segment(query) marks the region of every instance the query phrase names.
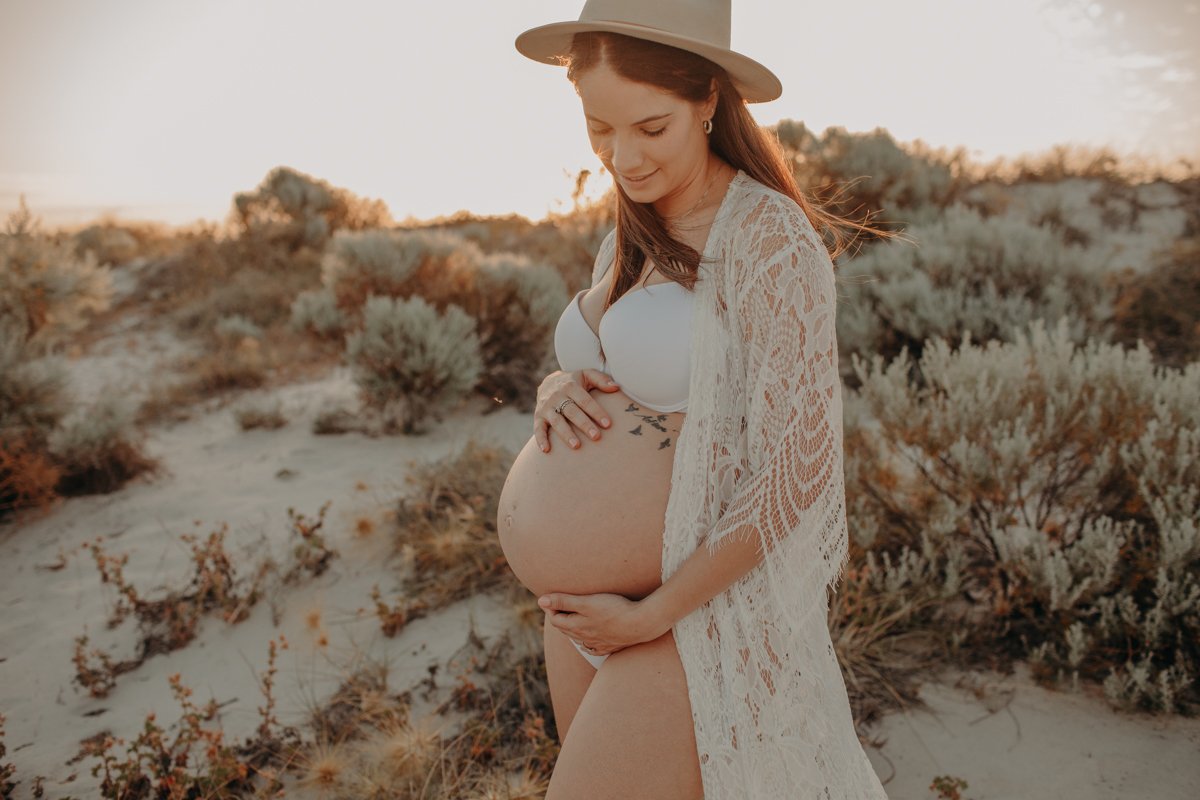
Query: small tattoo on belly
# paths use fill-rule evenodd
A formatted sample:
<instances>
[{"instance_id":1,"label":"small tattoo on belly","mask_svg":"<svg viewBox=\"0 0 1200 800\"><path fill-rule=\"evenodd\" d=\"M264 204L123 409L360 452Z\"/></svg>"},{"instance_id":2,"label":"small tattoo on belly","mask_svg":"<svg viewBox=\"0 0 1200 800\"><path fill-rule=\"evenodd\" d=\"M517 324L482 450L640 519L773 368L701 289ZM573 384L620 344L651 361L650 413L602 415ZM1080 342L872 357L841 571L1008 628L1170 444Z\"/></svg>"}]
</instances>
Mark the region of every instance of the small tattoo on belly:
<instances>
[{"instance_id":1,"label":"small tattoo on belly","mask_svg":"<svg viewBox=\"0 0 1200 800\"><path fill-rule=\"evenodd\" d=\"M666 425L662 425L667 419L667 414L639 414L642 409L637 403L630 403L629 407L625 409L625 414L631 414L642 420L642 424L628 432L638 438L642 433L642 425L648 425L660 433L667 433ZM671 436L659 442L659 451L671 445ZM672 428L672 432L678 433L677 429Z\"/></svg>"},{"instance_id":2,"label":"small tattoo on belly","mask_svg":"<svg viewBox=\"0 0 1200 800\"><path fill-rule=\"evenodd\" d=\"M669 417L665 414L647 415L637 413L641 411L640 407L633 402L624 410L628 413L632 413L639 417L647 424L661 432L665 432L668 430L661 423ZM639 427L630 432L640 436L640 424Z\"/></svg>"}]
</instances>

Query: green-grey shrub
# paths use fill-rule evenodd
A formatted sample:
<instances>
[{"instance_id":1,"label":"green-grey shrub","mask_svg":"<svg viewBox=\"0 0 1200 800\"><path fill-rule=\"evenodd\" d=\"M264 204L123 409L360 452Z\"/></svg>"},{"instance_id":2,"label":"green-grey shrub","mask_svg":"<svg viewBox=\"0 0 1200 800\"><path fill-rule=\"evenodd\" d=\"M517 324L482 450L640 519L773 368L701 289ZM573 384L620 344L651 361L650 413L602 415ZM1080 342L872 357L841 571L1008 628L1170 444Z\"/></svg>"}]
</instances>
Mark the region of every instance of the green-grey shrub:
<instances>
[{"instance_id":1,"label":"green-grey shrub","mask_svg":"<svg viewBox=\"0 0 1200 800\"><path fill-rule=\"evenodd\" d=\"M963 201L988 215L1001 214L1021 218L1034 224L1055 227L1066 240L1100 248L1109 253L1113 267L1130 266L1142 269L1155 250L1186 234L1189 216L1188 199L1178 187L1163 180L1141 185L1096 178L1071 177L1055 182L1031 181L1005 186L992 181L982 182L963 193Z\"/></svg>"},{"instance_id":2,"label":"green-grey shrub","mask_svg":"<svg viewBox=\"0 0 1200 800\"><path fill-rule=\"evenodd\" d=\"M137 257L140 247L138 239L127 230L109 225L96 224L87 227L74 234L76 252L82 256L86 251L92 251L99 263L114 265L126 263Z\"/></svg>"},{"instance_id":3,"label":"green-grey shrub","mask_svg":"<svg viewBox=\"0 0 1200 800\"><path fill-rule=\"evenodd\" d=\"M310 331L321 336L333 336L341 334L347 326L346 317L337 306L333 295L328 289L317 289L302 292L296 297L291 306L290 323L294 329Z\"/></svg>"},{"instance_id":4,"label":"green-grey shrub","mask_svg":"<svg viewBox=\"0 0 1200 800\"><path fill-rule=\"evenodd\" d=\"M1073 342L1081 342L1091 336L1108 339L1115 291L1104 281L1105 269L1088 249L1064 242L1055 231L1010 216L983 218L978 211L956 204L945 210L937 221L907 229L916 244L895 240L874 245L841 267L843 296L839 298L838 335L844 351L893 357L905 346L917 356L923 342L936 336L955 341L966 333L976 340L1011 340L1035 318L1055 325L1060 318L1067 319Z\"/></svg>"},{"instance_id":5,"label":"green-grey shrub","mask_svg":"<svg viewBox=\"0 0 1200 800\"><path fill-rule=\"evenodd\" d=\"M1092 339L1077 349L1064 319L1049 333L1039 319L1012 342L961 343L956 350L939 338L926 345L919 367L925 385L915 387L907 351L885 366L883 359L851 357L862 387L847 405L847 490L851 501L851 528L868 554L878 592L972 599L966 612L943 617L956 640L980 651L1006 650L1024 654L1048 676L1101 681L1113 702L1169 711L1200 708L1200 690L1194 680L1200 667L1200 414L1200 363L1181 370L1158 367L1144 345L1130 351Z\"/></svg>"},{"instance_id":6,"label":"green-grey shrub","mask_svg":"<svg viewBox=\"0 0 1200 800\"><path fill-rule=\"evenodd\" d=\"M0 318L0 437L14 437L18 435L31 435L34 441L43 442L69 411L68 377L65 359L57 355L38 358L33 358L27 345L25 328L11 320Z\"/></svg>"},{"instance_id":7,"label":"green-grey shrub","mask_svg":"<svg viewBox=\"0 0 1200 800\"><path fill-rule=\"evenodd\" d=\"M239 314L222 316L215 325L215 333L221 340L237 342L245 338L259 339L263 338L263 330L259 325Z\"/></svg>"},{"instance_id":8,"label":"green-grey shrub","mask_svg":"<svg viewBox=\"0 0 1200 800\"><path fill-rule=\"evenodd\" d=\"M135 404L124 396L108 394L94 404L75 407L48 439L48 449L63 470L58 489L66 495L113 492L136 475L154 468L157 462L143 454L134 424L137 412Z\"/></svg>"},{"instance_id":9,"label":"green-grey shrub","mask_svg":"<svg viewBox=\"0 0 1200 800\"><path fill-rule=\"evenodd\" d=\"M813 133L801 122L782 120L775 128L782 146L793 156L798 180L805 187L834 183L851 183L846 188L848 198L836 205L847 213L864 204L869 210L881 210L885 219L900 219L912 223L926 222L936 218L939 209L954 201L960 184L956 174L963 156L962 152L950 155L928 151L918 143L902 146L883 128L863 133L852 133L841 127L829 127L819 136Z\"/></svg>"},{"instance_id":10,"label":"green-grey shrub","mask_svg":"<svg viewBox=\"0 0 1200 800\"><path fill-rule=\"evenodd\" d=\"M513 402L523 409L530 407L535 398L536 388L548 370L544 370L551 354L554 328L568 297L564 281L556 270L518 255L506 253L484 257L478 266L476 303L467 309L477 320L484 366L481 389L502 402Z\"/></svg>"},{"instance_id":11,"label":"green-grey shrub","mask_svg":"<svg viewBox=\"0 0 1200 800\"><path fill-rule=\"evenodd\" d=\"M134 406L125 398L106 393L100 400L89 406L78 406L63 420L62 425L49 437L49 451L64 461L83 462L90 460L94 453L105 448L112 441L126 437L134 424L136 414Z\"/></svg>"},{"instance_id":12,"label":"green-grey shrub","mask_svg":"<svg viewBox=\"0 0 1200 800\"><path fill-rule=\"evenodd\" d=\"M379 408L406 433L418 432L425 419L432 414L437 419L473 389L483 370L483 365L475 320L456 306L448 306L443 315L419 296L405 299L369 296L363 310L363 329L347 336L346 358L352 367L364 400L369 407Z\"/></svg>"},{"instance_id":13,"label":"green-grey shrub","mask_svg":"<svg viewBox=\"0 0 1200 800\"><path fill-rule=\"evenodd\" d=\"M273 430L286 426L288 421L283 412L281 403L277 400L269 404L261 403L246 403L234 410L234 415L239 425L240 429L244 431L259 428Z\"/></svg>"},{"instance_id":14,"label":"green-grey shrub","mask_svg":"<svg viewBox=\"0 0 1200 800\"><path fill-rule=\"evenodd\" d=\"M232 215L233 221L246 233L282 243L294 249L304 246L322 248L332 233L343 229L356 230L391 224L392 220L385 204L378 200L365 200L327 182L285 166L273 168L255 191L235 194Z\"/></svg>"},{"instance_id":15,"label":"green-grey shrub","mask_svg":"<svg viewBox=\"0 0 1200 800\"><path fill-rule=\"evenodd\" d=\"M0 317L23 329L29 347L42 348L86 326L91 314L105 310L110 306L113 292L112 278L109 269L98 264L92 251L79 256L69 241L56 242L44 235L34 232L0 234Z\"/></svg>"},{"instance_id":16,"label":"green-grey shrub","mask_svg":"<svg viewBox=\"0 0 1200 800\"><path fill-rule=\"evenodd\" d=\"M478 248L454 234L436 230L394 231L367 230L355 232L341 232L334 236L322 261L322 284L337 299L349 298L349 305L362 304L368 294L395 296L408 296L421 291L421 287L413 285L422 266L432 262L444 262L457 255L478 260Z\"/></svg>"}]
</instances>

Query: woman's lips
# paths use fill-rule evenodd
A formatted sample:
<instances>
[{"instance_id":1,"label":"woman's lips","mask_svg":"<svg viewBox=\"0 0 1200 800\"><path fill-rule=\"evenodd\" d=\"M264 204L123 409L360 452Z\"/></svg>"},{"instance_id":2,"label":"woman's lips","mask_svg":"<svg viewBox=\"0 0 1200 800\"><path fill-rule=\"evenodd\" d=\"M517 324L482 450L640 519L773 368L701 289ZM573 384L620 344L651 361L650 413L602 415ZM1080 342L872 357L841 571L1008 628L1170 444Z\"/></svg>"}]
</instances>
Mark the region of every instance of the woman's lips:
<instances>
[{"instance_id":1,"label":"woman's lips","mask_svg":"<svg viewBox=\"0 0 1200 800\"><path fill-rule=\"evenodd\" d=\"M657 171L656 169L655 171L646 175L638 177L634 177L622 175L622 179L630 183L639 183L643 182L655 174Z\"/></svg>"}]
</instances>

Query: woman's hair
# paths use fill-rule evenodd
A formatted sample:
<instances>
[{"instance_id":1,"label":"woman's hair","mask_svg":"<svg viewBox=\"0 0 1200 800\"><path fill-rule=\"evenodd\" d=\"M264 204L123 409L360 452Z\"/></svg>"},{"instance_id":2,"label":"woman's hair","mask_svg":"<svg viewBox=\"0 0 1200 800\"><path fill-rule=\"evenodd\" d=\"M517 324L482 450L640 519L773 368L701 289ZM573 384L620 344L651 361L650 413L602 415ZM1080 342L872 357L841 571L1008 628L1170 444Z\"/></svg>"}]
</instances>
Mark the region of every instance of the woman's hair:
<instances>
[{"instance_id":1,"label":"woman's hair","mask_svg":"<svg viewBox=\"0 0 1200 800\"><path fill-rule=\"evenodd\" d=\"M887 237L895 234L828 213L805 198L798 185L777 138L760 127L751 116L744 101L723 68L698 54L663 44L611 32L586 32L576 34L565 62L568 77L575 85L583 74L605 61L623 78L661 88L684 100L700 103L708 99L715 79L718 94L709 146L719 157L763 184L796 201L817 231L829 234L834 241L830 256L834 259L850 245L849 229ZM692 289L702 254L672 237L652 205L634 202L615 181L617 192L616 256L614 280L605 305L610 305L637 282L650 255L666 277Z\"/></svg>"}]
</instances>

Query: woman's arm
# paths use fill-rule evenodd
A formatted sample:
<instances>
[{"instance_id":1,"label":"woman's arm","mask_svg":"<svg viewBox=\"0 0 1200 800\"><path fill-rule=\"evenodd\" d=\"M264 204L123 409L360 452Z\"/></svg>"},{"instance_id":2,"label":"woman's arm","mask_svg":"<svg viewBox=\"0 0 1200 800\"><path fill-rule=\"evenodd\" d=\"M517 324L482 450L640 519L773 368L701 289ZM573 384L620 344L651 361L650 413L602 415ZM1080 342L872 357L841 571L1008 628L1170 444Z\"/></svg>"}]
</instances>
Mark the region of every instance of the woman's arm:
<instances>
[{"instance_id":1,"label":"woman's arm","mask_svg":"<svg viewBox=\"0 0 1200 800\"><path fill-rule=\"evenodd\" d=\"M673 627L676 622L713 597L719 594L762 562L762 554L750 528L745 527L746 535L733 534L734 539L714 553L704 546L697 548L663 584L639 602L640 612L645 618L647 627L660 635Z\"/></svg>"},{"instance_id":2,"label":"woman's arm","mask_svg":"<svg viewBox=\"0 0 1200 800\"><path fill-rule=\"evenodd\" d=\"M747 459L734 465L743 478L705 542L656 591L642 600L647 617L664 630L762 563L765 555L782 542L788 546L779 559L804 559L815 582L839 573L845 553L841 402L835 327L836 295L833 267L826 250L799 207L768 197L750 217L756 221L735 246L743 262L735 266L745 285L739 288L736 319L745 356Z\"/></svg>"}]
</instances>

